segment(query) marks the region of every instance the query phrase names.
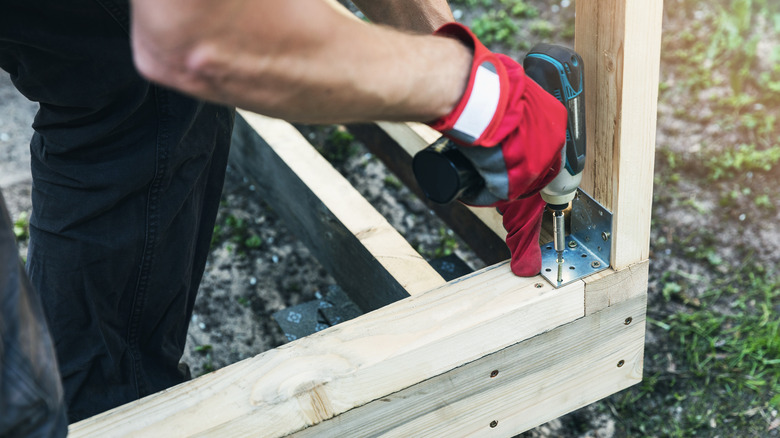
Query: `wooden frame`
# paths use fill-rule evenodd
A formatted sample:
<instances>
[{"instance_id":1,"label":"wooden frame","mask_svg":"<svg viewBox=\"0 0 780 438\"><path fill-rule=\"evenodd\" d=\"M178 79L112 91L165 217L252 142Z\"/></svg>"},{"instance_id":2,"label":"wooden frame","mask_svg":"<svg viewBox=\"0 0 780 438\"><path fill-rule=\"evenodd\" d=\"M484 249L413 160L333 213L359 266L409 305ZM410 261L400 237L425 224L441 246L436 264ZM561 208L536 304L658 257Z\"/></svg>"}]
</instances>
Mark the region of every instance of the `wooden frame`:
<instances>
[{"instance_id":1,"label":"wooden frame","mask_svg":"<svg viewBox=\"0 0 780 438\"><path fill-rule=\"evenodd\" d=\"M368 313L363 316L70 426L71 436L400 436L514 435L639 382L642 376L655 121L659 63L662 1L594 0L577 2L576 47L585 60L588 112L589 162L582 187L614 213L611 269L555 290L541 278L515 278L505 261L447 283L316 152L291 125L242 111L231 160L252 178L283 218L290 222L352 298ZM421 124L384 124L351 128L362 138L381 146L397 169L435 135ZM496 216L484 209L474 214L461 207L441 210L444 217L473 237L469 242L484 259L505 258L506 252L496 241L503 233Z\"/></svg>"}]
</instances>

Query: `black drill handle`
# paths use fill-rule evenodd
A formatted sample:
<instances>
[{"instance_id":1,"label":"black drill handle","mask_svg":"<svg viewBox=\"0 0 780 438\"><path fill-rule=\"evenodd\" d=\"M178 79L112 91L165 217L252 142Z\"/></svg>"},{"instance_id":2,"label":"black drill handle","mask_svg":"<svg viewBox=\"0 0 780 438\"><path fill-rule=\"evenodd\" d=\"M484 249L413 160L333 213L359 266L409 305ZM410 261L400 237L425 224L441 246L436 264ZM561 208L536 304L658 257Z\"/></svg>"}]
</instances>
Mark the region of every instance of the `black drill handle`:
<instances>
[{"instance_id":1,"label":"black drill handle","mask_svg":"<svg viewBox=\"0 0 780 438\"><path fill-rule=\"evenodd\" d=\"M485 184L483 179L470 161L460 152L452 141L444 137L440 137L437 141L414 155L412 166L416 180L427 198L438 204L447 204L459 198L469 190L478 190Z\"/></svg>"}]
</instances>

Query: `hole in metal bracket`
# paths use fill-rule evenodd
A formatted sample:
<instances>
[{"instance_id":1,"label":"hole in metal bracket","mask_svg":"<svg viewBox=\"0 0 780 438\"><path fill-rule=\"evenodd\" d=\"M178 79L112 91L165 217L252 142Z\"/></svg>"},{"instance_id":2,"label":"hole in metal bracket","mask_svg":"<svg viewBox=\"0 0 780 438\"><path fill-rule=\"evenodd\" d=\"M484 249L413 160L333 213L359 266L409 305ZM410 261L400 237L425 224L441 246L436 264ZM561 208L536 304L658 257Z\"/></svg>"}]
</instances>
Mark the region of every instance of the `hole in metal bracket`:
<instances>
[{"instance_id":1,"label":"hole in metal bracket","mask_svg":"<svg viewBox=\"0 0 780 438\"><path fill-rule=\"evenodd\" d=\"M555 287L560 287L609 267L611 246L605 243L604 236L612 231L612 214L583 191L578 191L577 196L572 203L570 218L570 229L565 237L563 253L568 269L561 271L557 262L557 254L551 242L546 242L541 245L542 255L542 276ZM558 277L554 276L557 271Z\"/></svg>"}]
</instances>

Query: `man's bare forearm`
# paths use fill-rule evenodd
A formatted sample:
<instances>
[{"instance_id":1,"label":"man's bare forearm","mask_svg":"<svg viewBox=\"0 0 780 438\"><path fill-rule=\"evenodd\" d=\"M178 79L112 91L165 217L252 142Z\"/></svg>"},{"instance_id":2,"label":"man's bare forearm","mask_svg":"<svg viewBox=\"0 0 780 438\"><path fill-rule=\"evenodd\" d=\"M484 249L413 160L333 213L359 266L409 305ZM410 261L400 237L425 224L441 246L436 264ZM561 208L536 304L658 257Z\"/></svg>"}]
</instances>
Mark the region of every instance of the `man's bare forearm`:
<instances>
[{"instance_id":1,"label":"man's bare forearm","mask_svg":"<svg viewBox=\"0 0 780 438\"><path fill-rule=\"evenodd\" d=\"M465 87L471 59L471 51L453 39L404 33L352 19L321 0L298 0L291 2L272 0L224 0L217 2L206 0L133 0L133 44L136 63L141 73L153 80L204 99L241 107L288 120L312 122L339 122L381 120L429 120L446 114L457 103Z\"/></svg>"},{"instance_id":2,"label":"man's bare forearm","mask_svg":"<svg viewBox=\"0 0 780 438\"><path fill-rule=\"evenodd\" d=\"M372 21L376 23L385 24L398 28L423 34L429 34L445 23L454 21L451 10L446 0L353 0L354 4Z\"/></svg>"}]
</instances>

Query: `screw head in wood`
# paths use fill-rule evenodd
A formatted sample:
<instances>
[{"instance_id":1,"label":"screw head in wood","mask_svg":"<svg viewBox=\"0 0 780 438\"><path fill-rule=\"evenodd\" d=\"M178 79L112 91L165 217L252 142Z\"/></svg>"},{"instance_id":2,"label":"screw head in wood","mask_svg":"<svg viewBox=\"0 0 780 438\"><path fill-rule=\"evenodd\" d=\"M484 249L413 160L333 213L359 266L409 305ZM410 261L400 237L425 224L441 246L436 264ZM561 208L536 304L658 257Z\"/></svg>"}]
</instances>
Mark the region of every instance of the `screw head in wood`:
<instances>
[{"instance_id":1,"label":"screw head in wood","mask_svg":"<svg viewBox=\"0 0 780 438\"><path fill-rule=\"evenodd\" d=\"M627 317L624 322L625 325L629 325L633 321L632 317Z\"/></svg>"},{"instance_id":2,"label":"screw head in wood","mask_svg":"<svg viewBox=\"0 0 780 438\"><path fill-rule=\"evenodd\" d=\"M625 363L625 361L624 360L620 360L617 364L617 367L622 367Z\"/></svg>"},{"instance_id":3,"label":"screw head in wood","mask_svg":"<svg viewBox=\"0 0 780 438\"><path fill-rule=\"evenodd\" d=\"M535 288L542 288L543 286L543 284L541 283L536 283L535 286Z\"/></svg>"},{"instance_id":4,"label":"screw head in wood","mask_svg":"<svg viewBox=\"0 0 780 438\"><path fill-rule=\"evenodd\" d=\"M494 420L492 422L491 420L490 426L491 428L495 428L497 426L498 422Z\"/></svg>"},{"instance_id":5,"label":"screw head in wood","mask_svg":"<svg viewBox=\"0 0 780 438\"><path fill-rule=\"evenodd\" d=\"M499 373L499 371L497 370L493 370L490 375L491 379L492 378L496 377Z\"/></svg>"}]
</instances>

